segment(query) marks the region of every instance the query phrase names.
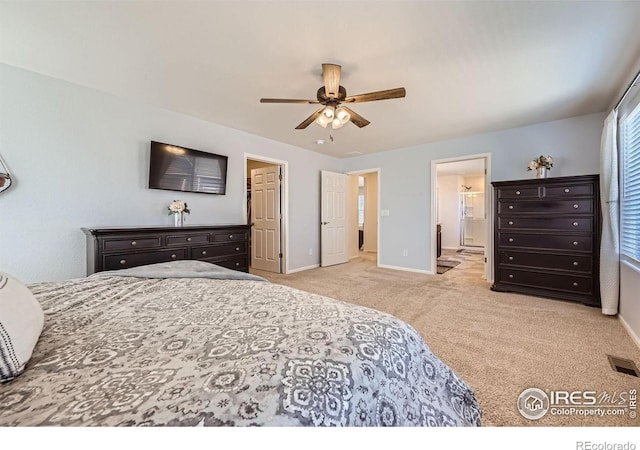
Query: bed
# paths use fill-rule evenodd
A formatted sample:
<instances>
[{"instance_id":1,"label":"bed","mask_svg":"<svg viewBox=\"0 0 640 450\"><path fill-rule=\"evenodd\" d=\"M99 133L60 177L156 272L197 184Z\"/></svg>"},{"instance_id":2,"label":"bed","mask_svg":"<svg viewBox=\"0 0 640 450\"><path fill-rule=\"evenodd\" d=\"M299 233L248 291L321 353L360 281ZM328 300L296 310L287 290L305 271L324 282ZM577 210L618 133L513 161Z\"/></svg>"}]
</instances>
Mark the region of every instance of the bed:
<instances>
[{"instance_id":1,"label":"bed","mask_svg":"<svg viewBox=\"0 0 640 450\"><path fill-rule=\"evenodd\" d=\"M480 426L482 412L471 388L432 353L418 333L410 326L389 314L271 283L259 277L230 270L200 261L178 261L96 274L86 278L29 285L45 314L44 329L24 372L11 381L0 384L0 425L10 426Z\"/></svg>"}]
</instances>

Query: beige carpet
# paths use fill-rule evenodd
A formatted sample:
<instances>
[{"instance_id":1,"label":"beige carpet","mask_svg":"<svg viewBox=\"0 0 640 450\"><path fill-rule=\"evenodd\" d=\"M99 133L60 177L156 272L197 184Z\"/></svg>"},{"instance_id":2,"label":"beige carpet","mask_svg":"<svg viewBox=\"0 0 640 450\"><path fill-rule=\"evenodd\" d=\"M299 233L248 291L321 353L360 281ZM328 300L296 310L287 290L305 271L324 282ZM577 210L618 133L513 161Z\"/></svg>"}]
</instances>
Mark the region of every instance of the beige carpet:
<instances>
[{"instance_id":1,"label":"beige carpet","mask_svg":"<svg viewBox=\"0 0 640 450\"><path fill-rule=\"evenodd\" d=\"M460 265L442 275L427 275L376 268L373 256L358 257L347 264L284 275L252 270L256 274L278 283L390 313L412 325L423 337L433 351L473 388L484 411L483 426L639 426L640 420L622 416L588 417L548 415L537 421L530 421L521 416L516 407L517 398L525 388L536 387L545 390L586 390L619 394L640 387L640 379L612 371L607 358L607 353L633 360L640 366L640 352L616 318L603 316L598 309L568 302L513 294L492 292L482 277L481 255L464 255Z\"/></svg>"}]
</instances>

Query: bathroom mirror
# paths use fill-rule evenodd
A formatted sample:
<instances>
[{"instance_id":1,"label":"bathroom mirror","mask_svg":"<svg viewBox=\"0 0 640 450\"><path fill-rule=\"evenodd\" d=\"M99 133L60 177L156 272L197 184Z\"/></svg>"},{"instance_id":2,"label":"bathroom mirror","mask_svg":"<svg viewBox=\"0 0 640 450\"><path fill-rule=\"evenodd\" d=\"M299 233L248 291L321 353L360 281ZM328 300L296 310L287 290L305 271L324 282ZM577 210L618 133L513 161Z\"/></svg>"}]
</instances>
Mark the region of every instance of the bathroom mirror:
<instances>
[{"instance_id":1,"label":"bathroom mirror","mask_svg":"<svg viewBox=\"0 0 640 450\"><path fill-rule=\"evenodd\" d=\"M6 190L11 186L12 180L7 167L0 155L0 193Z\"/></svg>"}]
</instances>

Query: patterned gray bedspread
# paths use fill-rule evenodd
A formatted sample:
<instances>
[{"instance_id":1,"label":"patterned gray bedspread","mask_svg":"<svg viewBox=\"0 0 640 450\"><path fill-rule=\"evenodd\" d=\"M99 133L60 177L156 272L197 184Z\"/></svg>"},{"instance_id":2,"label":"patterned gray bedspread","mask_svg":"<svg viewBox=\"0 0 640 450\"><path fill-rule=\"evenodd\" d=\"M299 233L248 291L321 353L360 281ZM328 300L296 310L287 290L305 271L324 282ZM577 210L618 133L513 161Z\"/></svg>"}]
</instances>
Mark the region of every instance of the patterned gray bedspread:
<instances>
[{"instance_id":1,"label":"patterned gray bedspread","mask_svg":"<svg viewBox=\"0 0 640 450\"><path fill-rule=\"evenodd\" d=\"M247 426L425 426L480 425L481 411L472 390L432 353L414 329L391 315L263 281L192 278L145 279L133 277L102 276L57 283L43 283L30 286L45 310L45 328L26 371L12 382L0 384L0 425L158 425L181 426L210 425Z\"/></svg>"}]
</instances>

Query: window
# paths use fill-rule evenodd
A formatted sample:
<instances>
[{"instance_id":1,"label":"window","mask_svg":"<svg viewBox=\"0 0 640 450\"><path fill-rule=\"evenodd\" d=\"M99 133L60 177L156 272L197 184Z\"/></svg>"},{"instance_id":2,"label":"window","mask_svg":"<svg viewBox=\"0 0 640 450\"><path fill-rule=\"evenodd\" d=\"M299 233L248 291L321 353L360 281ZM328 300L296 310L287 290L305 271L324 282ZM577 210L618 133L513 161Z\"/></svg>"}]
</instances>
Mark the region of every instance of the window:
<instances>
[{"instance_id":1,"label":"window","mask_svg":"<svg viewBox=\"0 0 640 450\"><path fill-rule=\"evenodd\" d=\"M364 195L358 195L358 224L361 228L364 224Z\"/></svg>"},{"instance_id":2,"label":"window","mask_svg":"<svg viewBox=\"0 0 640 450\"><path fill-rule=\"evenodd\" d=\"M620 234L621 254L640 263L640 104L637 104L634 109L620 120L621 181L621 199Z\"/></svg>"}]
</instances>

